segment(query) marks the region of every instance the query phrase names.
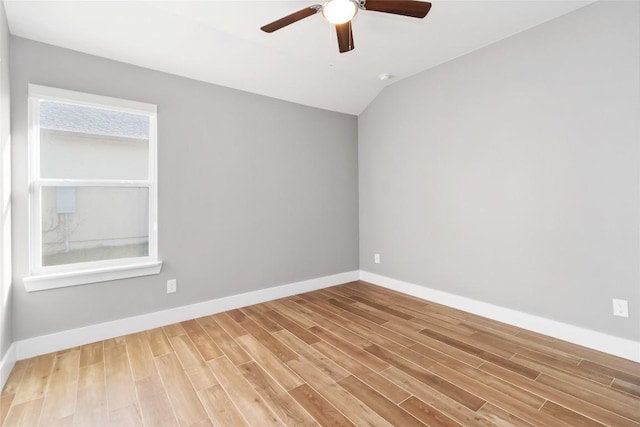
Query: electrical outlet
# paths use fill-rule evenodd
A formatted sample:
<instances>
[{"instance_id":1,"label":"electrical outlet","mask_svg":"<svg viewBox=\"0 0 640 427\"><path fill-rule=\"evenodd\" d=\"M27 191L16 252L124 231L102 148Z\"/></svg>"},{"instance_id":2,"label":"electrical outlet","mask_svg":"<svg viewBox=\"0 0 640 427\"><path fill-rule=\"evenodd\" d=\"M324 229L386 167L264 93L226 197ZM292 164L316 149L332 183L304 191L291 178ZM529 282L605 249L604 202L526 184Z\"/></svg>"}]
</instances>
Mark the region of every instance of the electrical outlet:
<instances>
[{"instance_id":1,"label":"electrical outlet","mask_svg":"<svg viewBox=\"0 0 640 427\"><path fill-rule=\"evenodd\" d=\"M377 264L381 263L380 262L380 254L376 254L378 253L374 254L374 262Z\"/></svg>"},{"instance_id":2,"label":"electrical outlet","mask_svg":"<svg viewBox=\"0 0 640 427\"><path fill-rule=\"evenodd\" d=\"M613 299L613 312L614 316L627 317L629 317L628 310L628 301L626 300Z\"/></svg>"},{"instance_id":3,"label":"electrical outlet","mask_svg":"<svg viewBox=\"0 0 640 427\"><path fill-rule=\"evenodd\" d=\"M177 289L177 280L175 279L169 279L171 280L167 280L167 293L175 293Z\"/></svg>"}]
</instances>

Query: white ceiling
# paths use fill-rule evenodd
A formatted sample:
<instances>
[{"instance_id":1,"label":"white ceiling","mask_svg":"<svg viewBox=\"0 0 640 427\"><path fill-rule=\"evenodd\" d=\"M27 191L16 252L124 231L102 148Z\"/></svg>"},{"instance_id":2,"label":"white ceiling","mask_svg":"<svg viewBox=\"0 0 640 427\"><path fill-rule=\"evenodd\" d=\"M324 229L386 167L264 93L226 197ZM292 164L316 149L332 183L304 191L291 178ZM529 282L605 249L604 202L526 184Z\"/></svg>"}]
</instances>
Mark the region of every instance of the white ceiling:
<instances>
[{"instance_id":1,"label":"white ceiling","mask_svg":"<svg viewBox=\"0 0 640 427\"><path fill-rule=\"evenodd\" d=\"M355 51L339 54L335 32L319 14L270 34L258 30L262 25L318 2L313 0L269 1L184 1L42 1L4 0L10 31L14 35L144 67L315 107L357 115L363 111L385 86L586 5L593 1L538 0L534 1L512 0L435 1L425 20L367 11L360 11L353 20ZM396 78L383 82L378 79L380 73L393 74Z\"/></svg>"}]
</instances>

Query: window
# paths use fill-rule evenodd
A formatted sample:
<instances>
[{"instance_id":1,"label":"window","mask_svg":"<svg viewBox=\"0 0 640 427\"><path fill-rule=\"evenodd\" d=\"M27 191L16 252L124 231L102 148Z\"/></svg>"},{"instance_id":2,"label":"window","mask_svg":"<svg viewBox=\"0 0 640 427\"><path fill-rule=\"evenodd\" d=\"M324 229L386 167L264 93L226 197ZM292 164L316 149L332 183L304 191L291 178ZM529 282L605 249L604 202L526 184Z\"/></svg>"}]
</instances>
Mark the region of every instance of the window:
<instances>
[{"instance_id":1,"label":"window","mask_svg":"<svg viewBox=\"0 0 640 427\"><path fill-rule=\"evenodd\" d=\"M142 103L34 85L29 85L30 235L30 276L23 279L27 292L159 273L162 264L158 259L157 236L157 171L156 105Z\"/></svg>"}]
</instances>

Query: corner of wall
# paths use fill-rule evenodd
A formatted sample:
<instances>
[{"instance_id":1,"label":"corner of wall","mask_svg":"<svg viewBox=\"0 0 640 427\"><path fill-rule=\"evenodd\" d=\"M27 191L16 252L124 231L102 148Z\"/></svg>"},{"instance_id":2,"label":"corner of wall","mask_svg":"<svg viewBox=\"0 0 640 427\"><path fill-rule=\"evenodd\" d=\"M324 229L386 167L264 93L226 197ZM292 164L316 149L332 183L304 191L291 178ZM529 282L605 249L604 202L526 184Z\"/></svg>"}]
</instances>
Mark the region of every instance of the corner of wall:
<instances>
[{"instance_id":1,"label":"corner of wall","mask_svg":"<svg viewBox=\"0 0 640 427\"><path fill-rule=\"evenodd\" d=\"M0 2L0 208L0 327L0 359L2 363L0 367L0 385L4 383L15 361L15 353L12 341L12 324L11 319L12 313L11 304L12 300L11 287L12 279L11 256L11 145L9 57L9 41L10 35L4 7L4 3Z\"/></svg>"},{"instance_id":2,"label":"corner of wall","mask_svg":"<svg viewBox=\"0 0 640 427\"><path fill-rule=\"evenodd\" d=\"M16 347L13 342L9 347L7 351L4 355L0 360L0 391L3 389L16 362Z\"/></svg>"}]
</instances>

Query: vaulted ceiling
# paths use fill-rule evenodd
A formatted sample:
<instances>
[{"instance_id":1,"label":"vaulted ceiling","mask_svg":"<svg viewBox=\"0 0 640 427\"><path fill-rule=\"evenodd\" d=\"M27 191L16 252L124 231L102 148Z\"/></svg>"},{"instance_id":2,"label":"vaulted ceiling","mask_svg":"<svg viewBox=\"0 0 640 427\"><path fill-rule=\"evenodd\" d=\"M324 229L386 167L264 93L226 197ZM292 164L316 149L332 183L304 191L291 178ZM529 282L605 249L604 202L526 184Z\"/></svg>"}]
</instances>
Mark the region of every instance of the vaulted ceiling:
<instances>
[{"instance_id":1,"label":"vaulted ceiling","mask_svg":"<svg viewBox=\"0 0 640 427\"><path fill-rule=\"evenodd\" d=\"M313 1L213 1L36 1L4 0L11 34L144 67L302 104L356 115L362 112L385 86L584 6L593 1L537 0L468 1L436 0L425 20L368 11L360 11L353 20L355 51L339 54L334 29L318 14L271 34L260 31L262 25L316 3ZM382 72L395 77L382 82L378 77Z\"/></svg>"}]
</instances>

